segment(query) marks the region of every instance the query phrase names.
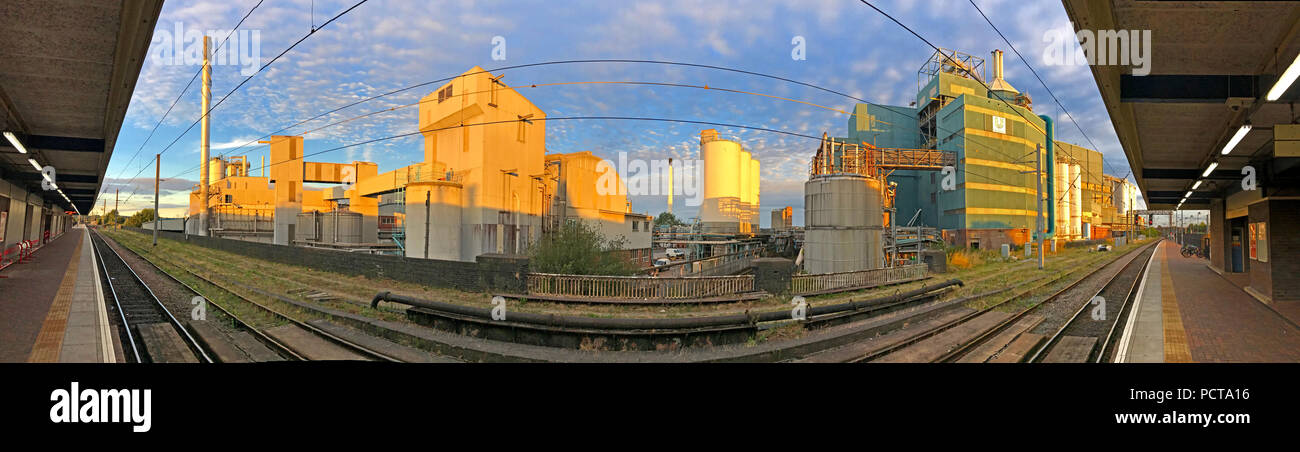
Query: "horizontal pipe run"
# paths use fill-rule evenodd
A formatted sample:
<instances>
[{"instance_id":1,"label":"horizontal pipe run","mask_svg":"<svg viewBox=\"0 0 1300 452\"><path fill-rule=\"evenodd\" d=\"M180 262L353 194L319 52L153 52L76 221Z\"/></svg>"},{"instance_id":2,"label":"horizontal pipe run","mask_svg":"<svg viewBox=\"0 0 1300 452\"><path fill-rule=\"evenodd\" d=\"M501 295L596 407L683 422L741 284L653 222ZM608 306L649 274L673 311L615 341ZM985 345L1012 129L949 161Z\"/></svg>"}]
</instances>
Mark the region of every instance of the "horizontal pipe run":
<instances>
[{"instance_id":1,"label":"horizontal pipe run","mask_svg":"<svg viewBox=\"0 0 1300 452\"><path fill-rule=\"evenodd\" d=\"M791 313L787 310L776 310L759 313L749 313L718 316L679 318L597 318L516 312L507 315L510 322L576 329L634 330L645 330L676 329L680 330L715 327L743 327L771 321L791 320ZM891 303L928 294L963 284L961 280L953 279L934 285L875 299L849 302L828 306L813 307L808 310L808 315L812 316L859 310L882 304ZM372 300L371 307L376 309L380 301L395 302L437 311L485 320L492 320L491 308L466 306L420 299L381 291Z\"/></svg>"}]
</instances>

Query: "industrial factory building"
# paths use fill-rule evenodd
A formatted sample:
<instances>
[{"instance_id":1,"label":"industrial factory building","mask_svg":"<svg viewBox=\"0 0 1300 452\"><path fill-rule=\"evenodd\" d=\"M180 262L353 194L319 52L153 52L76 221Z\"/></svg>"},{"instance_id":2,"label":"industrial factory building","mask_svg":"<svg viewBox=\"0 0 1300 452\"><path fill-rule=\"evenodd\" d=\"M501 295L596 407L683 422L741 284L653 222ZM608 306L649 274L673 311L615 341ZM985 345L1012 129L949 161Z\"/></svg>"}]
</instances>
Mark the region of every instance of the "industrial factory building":
<instances>
[{"instance_id":1,"label":"industrial factory building","mask_svg":"<svg viewBox=\"0 0 1300 452\"><path fill-rule=\"evenodd\" d=\"M944 173L926 168L912 169L901 167L887 174L898 226L927 226L939 229L947 244L994 250L1004 244L1019 246L1031 240L1036 222L1035 151L1044 162L1048 161L1047 136L1053 124L1034 113L1031 98L1015 89L1003 76L1001 51L993 51L993 79L985 79L984 59L957 51L943 50L932 55L918 72L918 90L914 107L858 104L848 122L847 137L831 139L837 143L887 149L937 150L955 153L957 158L955 187L946 191L942 185ZM1101 152L1054 140L1053 161L1044 169L1043 191L1051 187L1051 200L1056 213L1055 239L1076 240L1107 237L1112 230L1132 224L1126 212L1132 209L1136 190L1127 181L1104 175Z\"/></svg>"},{"instance_id":2,"label":"industrial factory building","mask_svg":"<svg viewBox=\"0 0 1300 452\"><path fill-rule=\"evenodd\" d=\"M302 136L273 136L269 141L269 175L250 176L246 157L207 159L200 187L191 193L188 232L245 240L343 249L402 253L408 257L468 261L487 253L523 254L544 230L571 220L589 221L612 240L620 239L630 259L647 265L650 258L650 216L632 212L623 190L608 194L596 190L598 158L589 152L547 155L545 144L545 112L488 72L476 66L420 100L417 125L423 136L423 161L382 173L372 162L328 163L305 161ZM327 184L323 189L307 189L303 184Z\"/></svg>"},{"instance_id":3,"label":"industrial factory building","mask_svg":"<svg viewBox=\"0 0 1300 452\"><path fill-rule=\"evenodd\" d=\"M771 212L771 227L774 232L788 231L793 229L793 206L787 206L783 208L773 209Z\"/></svg>"}]
</instances>

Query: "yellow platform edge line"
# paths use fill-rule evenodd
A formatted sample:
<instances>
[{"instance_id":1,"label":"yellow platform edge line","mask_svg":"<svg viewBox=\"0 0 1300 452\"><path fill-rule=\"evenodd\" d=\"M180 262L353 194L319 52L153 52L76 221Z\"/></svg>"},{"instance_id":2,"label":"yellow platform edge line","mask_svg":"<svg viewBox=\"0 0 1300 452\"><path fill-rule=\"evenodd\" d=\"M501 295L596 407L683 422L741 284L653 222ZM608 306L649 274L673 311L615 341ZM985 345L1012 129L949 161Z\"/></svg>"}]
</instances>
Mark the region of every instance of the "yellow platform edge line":
<instances>
[{"instance_id":1,"label":"yellow platform edge line","mask_svg":"<svg viewBox=\"0 0 1300 452\"><path fill-rule=\"evenodd\" d=\"M1171 270L1168 263L1168 256L1167 251L1161 255L1162 263L1162 270L1161 285L1163 330L1165 362L1176 363L1187 363L1194 362L1191 356L1190 350L1183 324L1171 275Z\"/></svg>"},{"instance_id":2,"label":"yellow platform edge line","mask_svg":"<svg viewBox=\"0 0 1300 452\"><path fill-rule=\"evenodd\" d=\"M67 269L47 315L38 334L28 359L28 363L49 363L58 362L63 340L65 334L76 282L79 259L82 243L78 242L75 247Z\"/></svg>"}]
</instances>

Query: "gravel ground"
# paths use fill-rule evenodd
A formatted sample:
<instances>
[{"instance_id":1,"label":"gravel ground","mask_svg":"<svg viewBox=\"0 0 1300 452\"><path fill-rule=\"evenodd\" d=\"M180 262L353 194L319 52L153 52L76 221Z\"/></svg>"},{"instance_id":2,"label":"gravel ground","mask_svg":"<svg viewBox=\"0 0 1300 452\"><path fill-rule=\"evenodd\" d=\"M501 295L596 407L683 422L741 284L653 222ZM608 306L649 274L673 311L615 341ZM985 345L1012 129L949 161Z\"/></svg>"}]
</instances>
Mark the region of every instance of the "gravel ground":
<instances>
[{"instance_id":1,"label":"gravel ground","mask_svg":"<svg viewBox=\"0 0 1300 452\"><path fill-rule=\"evenodd\" d=\"M191 320L191 313L194 307L190 302L196 294L157 270L149 263L131 250L118 243L106 234L106 241L131 267L179 321L188 325ZM228 334L232 334L238 331L229 321L224 321L223 315L215 309L207 309L206 314L208 323Z\"/></svg>"},{"instance_id":2,"label":"gravel ground","mask_svg":"<svg viewBox=\"0 0 1300 452\"><path fill-rule=\"evenodd\" d=\"M1092 320L1091 309L1078 320L1066 328L1061 334L1071 336L1096 337L1100 341L1105 339L1111 327L1117 320L1131 289L1133 288L1133 284L1153 252L1155 248L1150 248L1141 252L1129 267L1124 269L1120 275L1108 286L1103 290L1101 295L1105 301L1106 315L1104 319L1098 320Z\"/></svg>"},{"instance_id":3,"label":"gravel ground","mask_svg":"<svg viewBox=\"0 0 1300 452\"><path fill-rule=\"evenodd\" d=\"M1032 314L1044 316L1044 321L1033 329L1033 333L1051 336L1074 315L1083 304L1104 287L1111 277L1117 274L1131 258L1141 257L1147 251L1133 252L1129 255L1121 257L1109 263L1101 270L1093 274L1074 287L1066 291L1059 296L1040 305Z\"/></svg>"}]
</instances>

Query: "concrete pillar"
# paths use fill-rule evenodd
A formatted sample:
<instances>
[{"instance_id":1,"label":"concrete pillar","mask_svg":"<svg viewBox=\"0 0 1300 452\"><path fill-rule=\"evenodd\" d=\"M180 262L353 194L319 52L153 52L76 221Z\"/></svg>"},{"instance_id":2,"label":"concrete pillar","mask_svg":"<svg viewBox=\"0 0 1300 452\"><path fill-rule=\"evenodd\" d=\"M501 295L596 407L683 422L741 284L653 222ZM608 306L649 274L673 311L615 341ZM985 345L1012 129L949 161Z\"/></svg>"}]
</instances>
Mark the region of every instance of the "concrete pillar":
<instances>
[{"instance_id":1,"label":"concrete pillar","mask_svg":"<svg viewBox=\"0 0 1300 452\"><path fill-rule=\"evenodd\" d=\"M523 294L527 292L526 276L529 271L529 261L527 256L520 255L496 254L483 254L476 257L483 286L487 291L517 294Z\"/></svg>"},{"instance_id":2,"label":"concrete pillar","mask_svg":"<svg viewBox=\"0 0 1300 452\"><path fill-rule=\"evenodd\" d=\"M946 253L942 250L931 250L927 249L920 252L920 259L929 266L929 271L932 273L946 273Z\"/></svg>"},{"instance_id":3,"label":"concrete pillar","mask_svg":"<svg viewBox=\"0 0 1300 452\"><path fill-rule=\"evenodd\" d=\"M1300 200L1270 200L1269 216L1266 228L1267 251L1271 272L1272 293L1271 297L1274 302L1300 302L1300 278L1295 277L1300 274Z\"/></svg>"},{"instance_id":4,"label":"concrete pillar","mask_svg":"<svg viewBox=\"0 0 1300 452\"><path fill-rule=\"evenodd\" d=\"M1209 210L1209 218L1208 231L1211 237L1209 248L1211 267L1220 271L1225 271L1225 257L1229 251L1230 241L1227 232L1227 226L1225 203L1225 199L1221 198L1210 199Z\"/></svg>"},{"instance_id":5,"label":"concrete pillar","mask_svg":"<svg viewBox=\"0 0 1300 452\"><path fill-rule=\"evenodd\" d=\"M788 293L790 290L791 280L795 270L793 260L782 258L759 258L753 260L755 283L755 288L775 295Z\"/></svg>"},{"instance_id":6,"label":"concrete pillar","mask_svg":"<svg viewBox=\"0 0 1300 452\"><path fill-rule=\"evenodd\" d=\"M298 214L302 212L302 196L304 171L303 150L303 136L273 136L270 141L271 171L271 180L274 184L275 213L274 217L273 244L290 245L297 230Z\"/></svg>"}]
</instances>

